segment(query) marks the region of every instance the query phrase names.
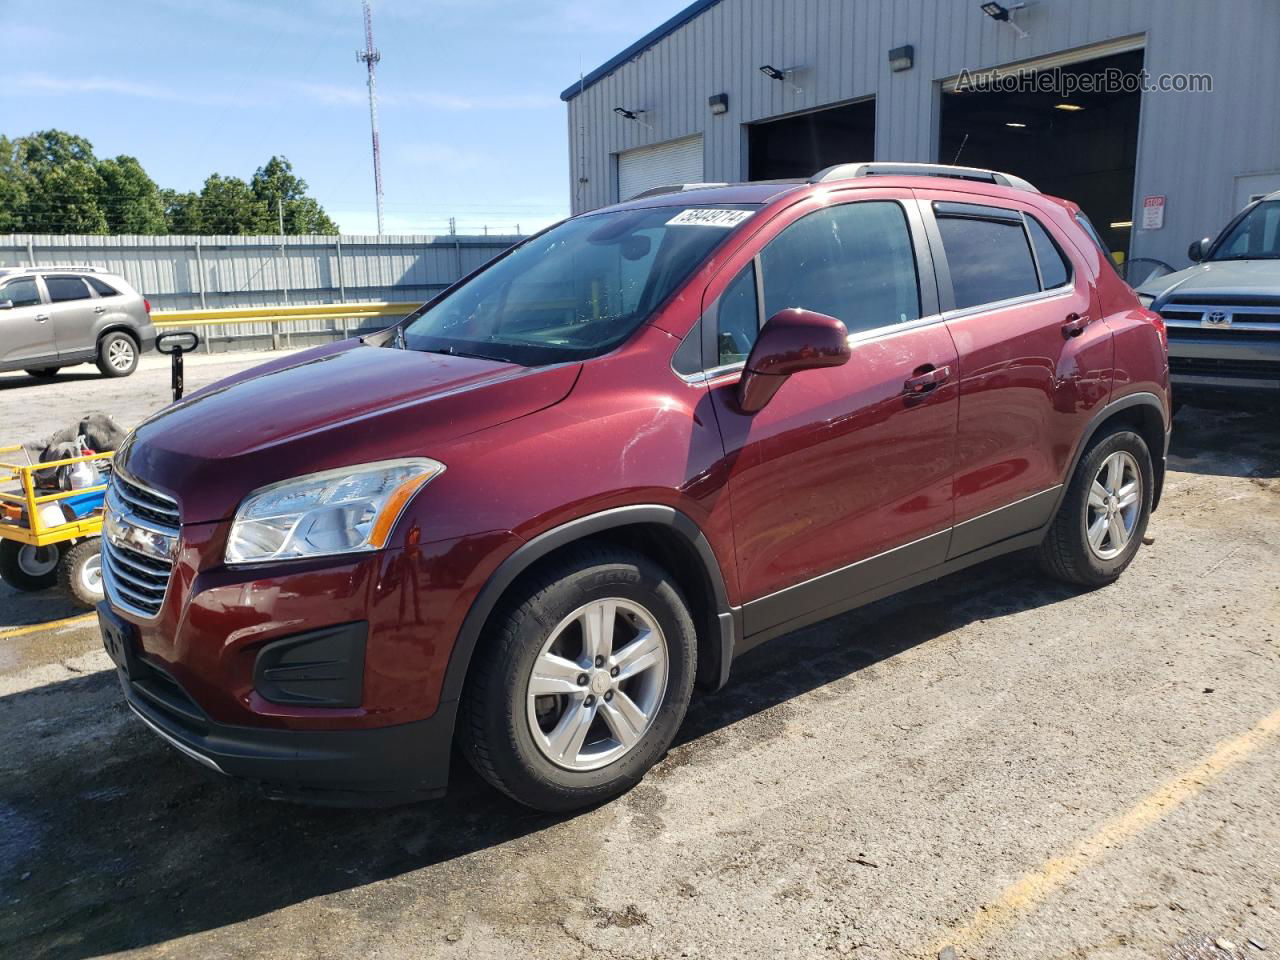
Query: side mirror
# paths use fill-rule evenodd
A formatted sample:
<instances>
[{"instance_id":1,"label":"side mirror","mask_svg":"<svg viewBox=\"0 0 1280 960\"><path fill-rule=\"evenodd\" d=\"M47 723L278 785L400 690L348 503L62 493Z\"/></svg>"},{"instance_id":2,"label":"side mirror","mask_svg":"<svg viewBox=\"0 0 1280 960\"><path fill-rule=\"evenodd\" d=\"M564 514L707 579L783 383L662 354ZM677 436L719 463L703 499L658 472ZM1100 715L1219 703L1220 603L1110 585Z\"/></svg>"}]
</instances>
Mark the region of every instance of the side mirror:
<instances>
[{"instance_id":1,"label":"side mirror","mask_svg":"<svg viewBox=\"0 0 1280 960\"><path fill-rule=\"evenodd\" d=\"M790 308L778 312L765 323L748 357L738 387L737 397L740 408L747 413L753 413L763 408L791 375L806 370L840 366L848 361L851 354L846 326L836 318L804 309Z\"/></svg>"},{"instance_id":2,"label":"side mirror","mask_svg":"<svg viewBox=\"0 0 1280 960\"><path fill-rule=\"evenodd\" d=\"M1212 238L1205 237L1191 243L1188 249L1187 254L1190 260L1197 263L1202 261L1207 255L1209 250L1212 245Z\"/></svg>"},{"instance_id":3,"label":"side mirror","mask_svg":"<svg viewBox=\"0 0 1280 960\"><path fill-rule=\"evenodd\" d=\"M0 308L5 310L12 309L14 305L12 300L0 300Z\"/></svg>"}]
</instances>

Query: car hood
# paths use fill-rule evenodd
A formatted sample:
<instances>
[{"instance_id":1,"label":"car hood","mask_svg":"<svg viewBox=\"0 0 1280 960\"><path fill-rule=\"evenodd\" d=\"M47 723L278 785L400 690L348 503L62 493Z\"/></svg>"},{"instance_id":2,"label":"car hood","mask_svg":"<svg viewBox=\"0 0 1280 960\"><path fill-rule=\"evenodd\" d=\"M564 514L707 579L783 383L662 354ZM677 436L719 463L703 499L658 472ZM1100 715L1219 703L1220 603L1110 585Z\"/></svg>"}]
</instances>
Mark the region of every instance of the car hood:
<instances>
[{"instance_id":1,"label":"car hood","mask_svg":"<svg viewBox=\"0 0 1280 960\"><path fill-rule=\"evenodd\" d=\"M577 379L580 364L530 368L487 360L371 346L348 340L268 363L209 386L168 407L140 425L116 457L120 467L136 479L178 499L184 524L230 518L245 495L261 486L308 473L379 460L415 456L439 456L439 446L448 440L532 413L563 400Z\"/></svg>"},{"instance_id":2,"label":"car hood","mask_svg":"<svg viewBox=\"0 0 1280 960\"><path fill-rule=\"evenodd\" d=\"M1176 293L1180 299L1187 296L1229 294L1249 296L1273 296L1280 300L1280 260L1269 259L1214 261L1198 264L1183 270L1148 280L1138 288L1138 293L1154 297Z\"/></svg>"}]
</instances>

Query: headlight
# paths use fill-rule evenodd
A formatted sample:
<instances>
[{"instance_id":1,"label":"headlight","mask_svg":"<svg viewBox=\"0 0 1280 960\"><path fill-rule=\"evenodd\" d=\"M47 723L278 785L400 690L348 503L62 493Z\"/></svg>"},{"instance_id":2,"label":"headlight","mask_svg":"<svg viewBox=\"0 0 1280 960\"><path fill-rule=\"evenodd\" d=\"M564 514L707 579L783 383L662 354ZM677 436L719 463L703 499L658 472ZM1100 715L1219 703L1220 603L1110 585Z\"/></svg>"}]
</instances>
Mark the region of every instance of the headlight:
<instances>
[{"instance_id":1,"label":"headlight","mask_svg":"<svg viewBox=\"0 0 1280 960\"><path fill-rule=\"evenodd\" d=\"M236 564L335 555L383 548L395 523L412 494L445 469L444 465L428 458L416 458L371 463L317 473L262 487L248 496L238 510L226 545L225 562Z\"/></svg>"},{"instance_id":2,"label":"headlight","mask_svg":"<svg viewBox=\"0 0 1280 960\"><path fill-rule=\"evenodd\" d=\"M1152 296L1139 293L1137 297L1141 305L1145 308L1150 308L1155 298Z\"/></svg>"}]
</instances>

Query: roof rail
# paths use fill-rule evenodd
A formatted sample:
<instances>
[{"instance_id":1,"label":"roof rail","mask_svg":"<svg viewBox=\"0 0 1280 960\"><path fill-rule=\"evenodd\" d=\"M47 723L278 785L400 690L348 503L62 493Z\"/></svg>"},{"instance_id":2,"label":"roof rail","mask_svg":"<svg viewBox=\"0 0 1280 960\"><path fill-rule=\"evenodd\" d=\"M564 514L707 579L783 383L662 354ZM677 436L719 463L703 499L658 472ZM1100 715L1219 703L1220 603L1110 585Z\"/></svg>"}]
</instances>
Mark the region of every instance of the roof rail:
<instances>
[{"instance_id":1,"label":"roof rail","mask_svg":"<svg viewBox=\"0 0 1280 960\"><path fill-rule=\"evenodd\" d=\"M634 200L672 193L701 189L730 186L727 182L693 182L695 183L674 184L664 185L651 188L629 198L627 202Z\"/></svg>"},{"instance_id":2,"label":"roof rail","mask_svg":"<svg viewBox=\"0 0 1280 960\"><path fill-rule=\"evenodd\" d=\"M819 171L809 178L810 184L880 175L944 177L984 182L1039 193L1038 189L1026 180L1011 174L986 169L940 164L896 162L859 162L834 165Z\"/></svg>"}]
</instances>

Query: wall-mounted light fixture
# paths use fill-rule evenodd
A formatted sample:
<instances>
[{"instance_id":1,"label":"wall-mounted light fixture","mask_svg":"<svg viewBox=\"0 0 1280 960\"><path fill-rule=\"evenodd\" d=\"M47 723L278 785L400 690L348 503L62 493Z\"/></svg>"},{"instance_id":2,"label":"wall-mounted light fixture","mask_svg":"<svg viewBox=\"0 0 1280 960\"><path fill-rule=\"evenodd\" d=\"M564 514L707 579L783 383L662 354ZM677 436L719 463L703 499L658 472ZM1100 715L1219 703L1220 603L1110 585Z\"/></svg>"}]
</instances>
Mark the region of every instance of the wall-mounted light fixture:
<instances>
[{"instance_id":1,"label":"wall-mounted light fixture","mask_svg":"<svg viewBox=\"0 0 1280 960\"><path fill-rule=\"evenodd\" d=\"M634 111L621 107L613 107L613 112L623 118L629 120L638 120L640 114L645 111Z\"/></svg>"},{"instance_id":2,"label":"wall-mounted light fixture","mask_svg":"<svg viewBox=\"0 0 1280 960\"><path fill-rule=\"evenodd\" d=\"M904 45L893 49L888 52L888 60L891 71L899 72L911 69L914 63L914 49L912 45Z\"/></svg>"},{"instance_id":3,"label":"wall-mounted light fixture","mask_svg":"<svg viewBox=\"0 0 1280 960\"><path fill-rule=\"evenodd\" d=\"M719 93L709 97L708 102L709 108L712 115L722 115L728 112L728 97L727 93Z\"/></svg>"},{"instance_id":4,"label":"wall-mounted light fixture","mask_svg":"<svg viewBox=\"0 0 1280 960\"><path fill-rule=\"evenodd\" d=\"M794 75L802 68L795 67L785 68L778 68L768 63L758 68L760 72L771 79L784 83L796 92L804 92L801 88L793 82Z\"/></svg>"},{"instance_id":5,"label":"wall-mounted light fixture","mask_svg":"<svg viewBox=\"0 0 1280 960\"><path fill-rule=\"evenodd\" d=\"M998 23L1005 23L1018 34L1019 38L1025 39L1030 35L1013 21L1013 12L1026 8L1028 4L1024 2L1014 3L1007 7L999 2L985 2L980 5L983 13Z\"/></svg>"}]
</instances>

